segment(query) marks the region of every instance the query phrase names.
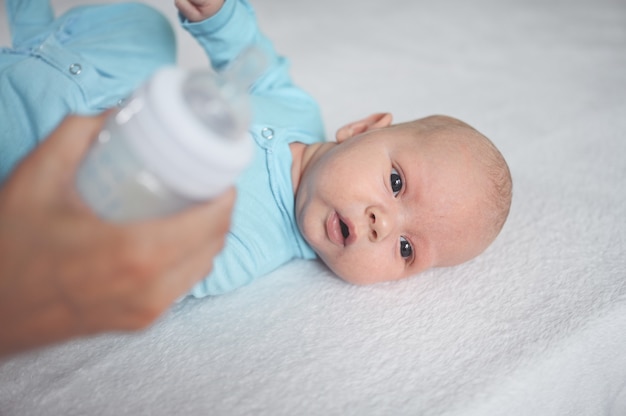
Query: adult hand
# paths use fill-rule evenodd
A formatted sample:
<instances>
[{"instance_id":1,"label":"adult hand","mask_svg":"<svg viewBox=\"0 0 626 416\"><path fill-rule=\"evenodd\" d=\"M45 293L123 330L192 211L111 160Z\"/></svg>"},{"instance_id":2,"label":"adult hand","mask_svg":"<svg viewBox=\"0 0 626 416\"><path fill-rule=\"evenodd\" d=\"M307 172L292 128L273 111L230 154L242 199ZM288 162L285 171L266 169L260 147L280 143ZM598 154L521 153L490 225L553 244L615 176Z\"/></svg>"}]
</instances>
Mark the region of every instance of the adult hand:
<instances>
[{"instance_id":1,"label":"adult hand","mask_svg":"<svg viewBox=\"0 0 626 416\"><path fill-rule=\"evenodd\" d=\"M213 257L222 249L236 193L232 190L215 200L170 217L124 225L108 223L99 219L81 200L74 189L74 175L79 161L104 122L104 115L97 117L69 116L32 154L22 161L0 189L0 356L77 336L112 330L129 330L143 328L152 322L174 301L184 294L211 270Z\"/></svg>"},{"instance_id":2,"label":"adult hand","mask_svg":"<svg viewBox=\"0 0 626 416\"><path fill-rule=\"evenodd\" d=\"M175 0L175 5L182 15L186 17L191 22L198 22L211 17L217 13L221 8L225 0Z\"/></svg>"}]
</instances>

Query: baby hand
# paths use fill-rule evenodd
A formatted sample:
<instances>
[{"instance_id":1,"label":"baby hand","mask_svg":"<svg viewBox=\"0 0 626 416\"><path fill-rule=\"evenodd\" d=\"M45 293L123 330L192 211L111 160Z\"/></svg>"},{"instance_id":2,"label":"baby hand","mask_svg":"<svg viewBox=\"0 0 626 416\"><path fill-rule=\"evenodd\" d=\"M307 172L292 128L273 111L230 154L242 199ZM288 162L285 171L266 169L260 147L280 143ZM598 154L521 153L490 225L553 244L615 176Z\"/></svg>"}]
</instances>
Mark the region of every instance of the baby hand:
<instances>
[{"instance_id":1,"label":"baby hand","mask_svg":"<svg viewBox=\"0 0 626 416\"><path fill-rule=\"evenodd\" d=\"M216 14L222 6L225 0L175 0L175 5L182 15L187 18L191 22L198 22L206 19Z\"/></svg>"}]
</instances>

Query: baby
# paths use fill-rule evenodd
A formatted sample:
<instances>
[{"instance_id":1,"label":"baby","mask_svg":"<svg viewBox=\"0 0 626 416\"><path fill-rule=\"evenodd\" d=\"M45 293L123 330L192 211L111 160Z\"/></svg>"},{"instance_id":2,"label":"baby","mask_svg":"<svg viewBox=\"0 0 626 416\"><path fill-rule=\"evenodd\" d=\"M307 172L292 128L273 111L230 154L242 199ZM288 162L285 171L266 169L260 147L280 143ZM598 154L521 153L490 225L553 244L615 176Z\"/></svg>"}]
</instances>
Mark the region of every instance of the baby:
<instances>
[{"instance_id":1,"label":"baby","mask_svg":"<svg viewBox=\"0 0 626 416\"><path fill-rule=\"evenodd\" d=\"M497 236L508 214L511 198L511 180L508 168L501 154L487 138L463 122L446 116L434 116L392 126L392 116L387 113L375 114L347 125L338 131L335 142L322 141L323 130L317 105L307 94L293 85L286 71L284 59L276 55L268 40L258 31L252 10L246 1L177 0L183 26L203 45L215 69L221 69L245 46L261 47L272 59L273 66L251 89L255 115L251 131L259 150L253 166L246 171L238 183L238 201L224 252L216 259L213 272L193 289L192 294L198 297L230 291L276 268L293 258L319 258L343 280L356 284L368 284L405 278L432 267L460 264L480 254Z\"/></svg>"},{"instance_id":2,"label":"baby","mask_svg":"<svg viewBox=\"0 0 626 416\"><path fill-rule=\"evenodd\" d=\"M488 139L463 122L446 116L434 116L394 125L390 113L378 113L346 125L337 132L336 141L324 141L324 130L317 103L306 93L294 85L289 75L287 60L277 54L269 40L258 29L253 10L246 0L176 0L182 26L200 43L216 71L228 66L246 47L261 49L269 59L269 68L250 89L254 117L249 130L256 145L256 157L237 182L238 197L224 251L214 261L213 271L192 289L191 294L197 297L226 293L248 283L295 258L320 259L343 280L356 284L367 284L404 278L433 267L457 265L478 255L496 238L507 216L511 199L511 177L503 157ZM171 63L175 54L172 30L154 10L139 4L119 4L80 8L52 21L49 6L16 7L17 0L7 1L12 32L22 24L27 35L11 33L20 46L0 54L0 110L10 122L0 133L0 154L5 154L4 166L11 166L40 140L67 113L96 113L117 103L158 67ZM45 85L58 86L53 95L48 88L50 106L42 106L39 98ZM21 68L30 66L37 75L35 87ZM142 62L142 70L128 70L130 58Z\"/></svg>"},{"instance_id":3,"label":"baby","mask_svg":"<svg viewBox=\"0 0 626 416\"><path fill-rule=\"evenodd\" d=\"M303 236L324 262L339 276L351 283L366 284L399 279L413 275L432 267L457 265L477 256L495 239L507 216L511 197L511 181L507 165L499 152L487 138L461 121L445 116L434 116L392 126L390 114L377 114L338 130L336 143L322 143L306 146L296 143L291 145L294 161L293 177L296 194L296 218Z\"/></svg>"}]
</instances>

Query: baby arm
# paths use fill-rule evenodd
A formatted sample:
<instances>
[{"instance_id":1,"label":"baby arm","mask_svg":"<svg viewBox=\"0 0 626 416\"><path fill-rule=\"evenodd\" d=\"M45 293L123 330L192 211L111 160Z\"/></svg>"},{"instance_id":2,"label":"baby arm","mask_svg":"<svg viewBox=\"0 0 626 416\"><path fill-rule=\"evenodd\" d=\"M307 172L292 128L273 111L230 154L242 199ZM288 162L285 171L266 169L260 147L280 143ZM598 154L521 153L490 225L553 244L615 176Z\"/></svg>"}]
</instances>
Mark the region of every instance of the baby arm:
<instances>
[{"instance_id":1,"label":"baby arm","mask_svg":"<svg viewBox=\"0 0 626 416\"><path fill-rule=\"evenodd\" d=\"M47 27L54 19L54 14L50 2L46 0L8 0L6 4L6 9L13 46L19 46L19 44L37 33L43 28Z\"/></svg>"},{"instance_id":2,"label":"baby arm","mask_svg":"<svg viewBox=\"0 0 626 416\"><path fill-rule=\"evenodd\" d=\"M264 73L254 84L250 92L254 95L264 95L273 94L287 87L293 86L288 70L289 65L286 59L276 53L272 43L264 34L259 31L254 10L247 0L176 0L176 5L180 11L182 27L194 37L205 51L214 70L219 71L224 69L248 48L253 48L264 54L267 65L267 69ZM201 12L199 3L207 7ZM204 20L196 20L201 16L205 16Z\"/></svg>"}]
</instances>

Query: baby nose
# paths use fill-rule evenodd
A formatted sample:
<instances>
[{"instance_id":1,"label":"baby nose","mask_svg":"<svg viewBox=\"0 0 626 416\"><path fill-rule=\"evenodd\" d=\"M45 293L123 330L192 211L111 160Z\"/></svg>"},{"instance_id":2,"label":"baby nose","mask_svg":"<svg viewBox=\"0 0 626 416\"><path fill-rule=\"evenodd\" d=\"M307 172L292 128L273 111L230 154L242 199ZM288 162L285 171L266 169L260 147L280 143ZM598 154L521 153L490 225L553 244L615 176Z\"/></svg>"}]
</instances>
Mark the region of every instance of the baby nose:
<instances>
[{"instance_id":1,"label":"baby nose","mask_svg":"<svg viewBox=\"0 0 626 416\"><path fill-rule=\"evenodd\" d=\"M369 237L370 241L374 242L382 240L388 236L392 228L392 217L379 208L371 207L367 212L369 224Z\"/></svg>"}]
</instances>

